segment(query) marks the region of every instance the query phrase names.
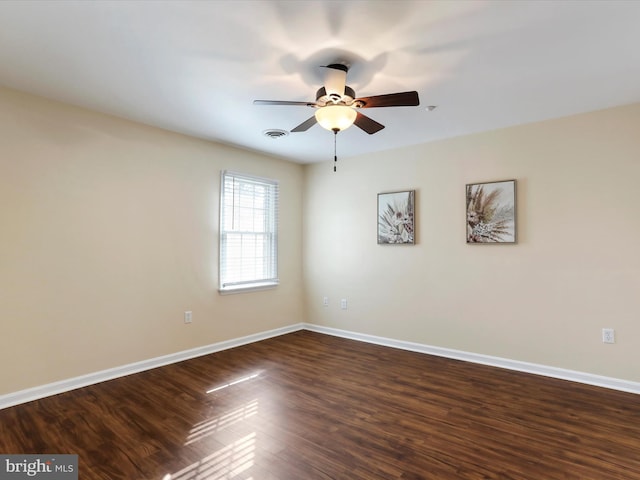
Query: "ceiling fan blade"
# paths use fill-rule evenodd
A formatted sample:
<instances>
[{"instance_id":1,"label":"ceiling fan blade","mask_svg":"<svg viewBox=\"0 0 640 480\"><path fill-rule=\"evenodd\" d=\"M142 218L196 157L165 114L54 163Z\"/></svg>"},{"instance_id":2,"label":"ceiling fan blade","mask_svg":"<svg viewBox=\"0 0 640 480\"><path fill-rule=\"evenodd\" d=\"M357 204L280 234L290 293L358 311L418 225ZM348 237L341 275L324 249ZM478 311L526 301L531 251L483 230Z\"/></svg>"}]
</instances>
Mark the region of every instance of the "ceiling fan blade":
<instances>
[{"instance_id":1,"label":"ceiling fan blade","mask_svg":"<svg viewBox=\"0 0 640 480\"><path fill-rule=\"evenodd\" d=\"M354 124L370 135L382 130L385 126L368 117L364 115L357 111L357 115Z\"/></svg>"},{"instance_id":2,"label":"ceiling fan blade","mask_svg":"<svg viewBox=\"0 0 640 480\"><path fill-rule=\"evenodd\" d=\"M301 106L306 106L313 107L317 105L313 102L289 101L285 101L263 100L254 100L253 103L255 105L278 105Z\"/></svg>"},{"instance_id":3,"label":"ceiling fan blade","mask_svg":"<svg viewBox=\"0 0 640 480\"><path fill-rule=\"evenodd\" d=\"M317 123L315 116L313 116L308 119L302 123L290 131L292 132L304 132Z\"/></svg>"},{"instance_id":4,"label":"ceiling fan blade","mask_svg":"<svg viewBox=\"0 0 640 480\"><path fill-rule=\"evenodd\" d=\"M400 106L419 106L419 101L418 92L414 91L405 92L381 95L359 98L353 101L361 104L359 108L389 107Z\"/></svg>"}]
</instances>

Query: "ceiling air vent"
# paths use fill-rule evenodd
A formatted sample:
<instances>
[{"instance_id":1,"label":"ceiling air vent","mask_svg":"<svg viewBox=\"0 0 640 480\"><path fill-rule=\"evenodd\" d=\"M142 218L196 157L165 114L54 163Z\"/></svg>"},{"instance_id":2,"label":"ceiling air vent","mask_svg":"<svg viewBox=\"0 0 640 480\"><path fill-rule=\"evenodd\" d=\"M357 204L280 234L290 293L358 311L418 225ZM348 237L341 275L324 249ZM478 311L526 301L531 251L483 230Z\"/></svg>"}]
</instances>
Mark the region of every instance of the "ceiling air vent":
<instances>
[{"instance_id":1,"label":"ceiling air vent","mask_svg":"<svg viewBox=\"0 0 640 480\"><path fill-rule=\"evenodd\" d=\"M277 139L288 135L288 132L284 130L276 129L274 129L264 130L263 135L273 139Z\"/></svg>"}]
</instances>

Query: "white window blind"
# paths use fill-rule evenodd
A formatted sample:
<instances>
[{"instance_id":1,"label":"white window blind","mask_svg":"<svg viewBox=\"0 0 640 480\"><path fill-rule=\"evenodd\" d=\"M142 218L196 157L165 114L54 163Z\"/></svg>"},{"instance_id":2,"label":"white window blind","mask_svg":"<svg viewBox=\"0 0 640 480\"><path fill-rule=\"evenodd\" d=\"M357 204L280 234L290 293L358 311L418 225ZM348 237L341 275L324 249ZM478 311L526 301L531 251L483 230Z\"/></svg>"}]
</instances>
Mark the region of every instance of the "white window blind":
<instances>
[{"instance_id":1,"label":"white window blind","mask_svg":"<svg viewBox=\"0 0 640 480\"><path fill-rule=\"evenodd\" d=\"M222 291L278 285L277 259L278 203L278 185L277 181L232 172L222 171L220 229L220 287Z\"/></svg>"}]
</instances>

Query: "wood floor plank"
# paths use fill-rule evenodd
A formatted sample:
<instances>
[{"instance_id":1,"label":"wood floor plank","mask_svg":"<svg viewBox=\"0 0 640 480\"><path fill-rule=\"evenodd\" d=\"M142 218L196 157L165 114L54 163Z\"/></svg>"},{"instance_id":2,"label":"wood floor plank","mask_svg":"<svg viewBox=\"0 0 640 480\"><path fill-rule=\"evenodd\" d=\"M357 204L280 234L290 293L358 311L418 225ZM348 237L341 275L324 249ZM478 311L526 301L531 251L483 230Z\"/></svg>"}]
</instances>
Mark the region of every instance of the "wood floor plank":
<instances>
[{"instance_id":1,"label":"wood floor plank","mask_svg":"<svg viewBox=\"0 0 640 480\"><path fill-rule=\"evenodd\" d=\"M306 331L302 331L98 384L0 411L0 453L77 453L80 458L80 479L201 480L429 480L433 479L592 480L640 480L640 396L569 382L357 342Z\"/></svg>"}]
</instances>

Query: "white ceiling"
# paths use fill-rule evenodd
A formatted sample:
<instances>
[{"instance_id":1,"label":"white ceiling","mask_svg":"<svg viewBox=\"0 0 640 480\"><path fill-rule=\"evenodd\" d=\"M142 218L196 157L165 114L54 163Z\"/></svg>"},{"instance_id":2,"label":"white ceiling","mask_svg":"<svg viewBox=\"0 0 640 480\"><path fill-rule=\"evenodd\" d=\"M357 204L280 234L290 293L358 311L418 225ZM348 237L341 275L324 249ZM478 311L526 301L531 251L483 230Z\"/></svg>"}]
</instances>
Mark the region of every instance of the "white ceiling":
<instances>
[{"instance_id":1,"label":"white ceiling","mask_svg":"<svg viewBox=\"0 0 640 480\"><path fill-rule=\"evenodd\" d=\"M0 0L0 84L5 86L190 135L263 152L304 163L333 159L333 134L316 125L305 133L294 133L276 140L261 134L266 129L290 130L313 114L312 108L288 106L254 106L253 99L312 101L323 80L322 64L347 62L351 67L347 81L360 97L417 89L422 106L367 109L364 113L387 127L371 137L354 126L338 135L338 154L345 157L640 101L640 1L327 1L240 1L62 1L24 1ZM439 106L429 113L427 105Z\"/></svg>"}]
</instances>

